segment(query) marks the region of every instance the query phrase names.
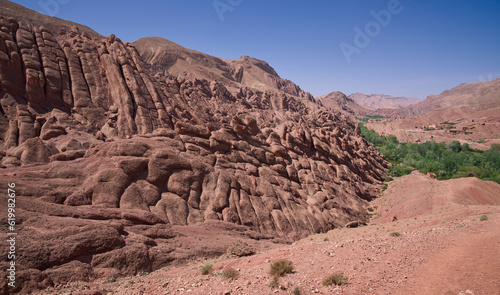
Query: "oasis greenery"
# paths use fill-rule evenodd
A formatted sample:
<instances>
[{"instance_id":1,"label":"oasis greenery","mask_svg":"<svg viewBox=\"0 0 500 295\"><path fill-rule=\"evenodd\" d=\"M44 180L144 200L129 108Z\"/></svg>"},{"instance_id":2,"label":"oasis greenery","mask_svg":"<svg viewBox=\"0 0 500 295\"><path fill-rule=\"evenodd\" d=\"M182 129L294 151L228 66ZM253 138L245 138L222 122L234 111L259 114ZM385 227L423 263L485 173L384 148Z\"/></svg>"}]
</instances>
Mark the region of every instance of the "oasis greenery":
<instances>
[{"instance_id":1,"label":"oasis greenery","mask_svg":"<svg viewBox=\"0 0 500 295\"><path fill-rule=\"evenodd\" d=\"M423 143L401 143L393 134L386 137L380 135L373 130L370 130L360 123L360 130L362 135L368 142L372 143L387 160L392 164L388 171L391 176L402 176L410 173L414 170L418 170L423 173L431 172L436 174L438 179L442 180L454 178L469 177L475 177L496 182L500 184L500 145L496 144L492 145L490 149L486 151L472 149L467 143L461 144L457 140L450 143L437 143L432 141Z\"/></svg>"}]
</instances>

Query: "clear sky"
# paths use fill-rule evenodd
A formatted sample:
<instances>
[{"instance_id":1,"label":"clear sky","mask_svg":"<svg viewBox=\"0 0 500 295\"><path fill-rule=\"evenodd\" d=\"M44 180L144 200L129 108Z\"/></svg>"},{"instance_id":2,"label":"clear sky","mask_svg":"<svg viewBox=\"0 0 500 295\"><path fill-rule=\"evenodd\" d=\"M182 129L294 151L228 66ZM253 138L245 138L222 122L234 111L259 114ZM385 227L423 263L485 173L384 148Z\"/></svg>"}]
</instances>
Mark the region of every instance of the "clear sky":
<instances>
[{"instance_id":1,"label":"clear sky","mask_svg":"<svg viewBox=\"0 0 500 295\"><path fill-rule=\"evenodd\" d=\"M283 78L289 79L316 96L335 91L341 91L347 94L358 92L424 98L429 94L437 94L465 82L477 82L500 78L500 0L318 0L314 1L276 0L153 0L134 1L113 0L16 0L15 2L37 11L86 25L105 36L113 33L123 41L131 42L146 36L162 36L185 47L228 59L236 59L245 54L267 61Z\"/></svg>"}]
</instances>

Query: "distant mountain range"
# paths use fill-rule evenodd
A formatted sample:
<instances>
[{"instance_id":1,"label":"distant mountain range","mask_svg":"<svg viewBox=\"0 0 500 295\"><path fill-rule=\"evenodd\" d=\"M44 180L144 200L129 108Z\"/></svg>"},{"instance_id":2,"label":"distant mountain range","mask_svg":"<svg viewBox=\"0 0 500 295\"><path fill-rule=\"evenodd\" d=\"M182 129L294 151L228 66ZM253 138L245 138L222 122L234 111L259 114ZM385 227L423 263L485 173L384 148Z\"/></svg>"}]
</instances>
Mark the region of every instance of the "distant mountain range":
<instances>
[{"instance_id":1,"label":"distant mountain range","mask_svg":"<svg viewBox=\"0 0 500 295\"><path fill-rule=\"evenodd\" d=\"M423 101L403 108L393 109L379 109L373 112L391 118L380 121L374 120L367 126L382 134L393 134L403 141L428 141L428 140L449 142L455 140L469 143L475 148L488 149L491 144L500 143L500 78L486 82L465 83L436 95L430 95ZM444 129L443 124L448 125Z\"/></svg>"},{"instance_id":2,"label":"distant mountain range","mask_svg":"<svg viewBox=\"0 0 500 295\"><path fill-rule=\"evenodd\" d=\"M397 97L388 95L380 94L370 94L368 95L360 93L355 93L348 96L354 101L354 102L365 108L369 110L384 109L394 109L408 106L423 101L417 98Z\"/></svg>"},{"instance_id":3,"label":"distant mountain range","mask_svg":"<svg viewBox=\"0 0 500 295\"><path fill-rule=\"evenodd\" d=\"M406 116L419 116L427 114L434 111L445 111L455 113L460 116L465 115L466 117L485 110L500 110L500 78L486 82L466 83L445 91L438 95L430 95L424 100L407 108Z\"/></svg>"}]
</instances>

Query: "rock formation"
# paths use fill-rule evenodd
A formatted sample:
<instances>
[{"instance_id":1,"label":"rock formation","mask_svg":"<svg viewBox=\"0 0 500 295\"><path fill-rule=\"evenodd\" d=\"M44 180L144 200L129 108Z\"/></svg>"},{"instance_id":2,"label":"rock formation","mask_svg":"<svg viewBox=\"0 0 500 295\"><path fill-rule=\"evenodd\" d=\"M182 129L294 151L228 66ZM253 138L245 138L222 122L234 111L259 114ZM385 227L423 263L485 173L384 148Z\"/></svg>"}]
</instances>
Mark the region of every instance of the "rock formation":
<instances>
[{"instance_id":1,"label":"rock formation","mask_svg":"<svg viewBox=\"0 0 500 295\"><path fill-rule=\"evenodd\" d=\"M385 175L385 160L360 135L356 123L346 116L329 111L306 96L302 97L287 86L263 91L246 86L230 92L222 82L194 79L175 78L158 72L153 74L134 46L114 36L98 37L76 27L59 26L59 32L1 15L0 20L0 125L1 160L0 178L2 185L16 182L17 207L18 253L18 290L24 292L74 280L86 280L115 273L130 274L158 269L177 259L189 257L187 249L175 249L167 241L178 235L183 227L219 223L250 238L291 241L309 234L343 226L349 221L366 219L367 202L375 196ZM2 255L0 266L6 270L6 255ZM202 251L200 255L209 255L214 252ZM7 292L4 284L0 290Z\"/></svg>"}]
</instances>

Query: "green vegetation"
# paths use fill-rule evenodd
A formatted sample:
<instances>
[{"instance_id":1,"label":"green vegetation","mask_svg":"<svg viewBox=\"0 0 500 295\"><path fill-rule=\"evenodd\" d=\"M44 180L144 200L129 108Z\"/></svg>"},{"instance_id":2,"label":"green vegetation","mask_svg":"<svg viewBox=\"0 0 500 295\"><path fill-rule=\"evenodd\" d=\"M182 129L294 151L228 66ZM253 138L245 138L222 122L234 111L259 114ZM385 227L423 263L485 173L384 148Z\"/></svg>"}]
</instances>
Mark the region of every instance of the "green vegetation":
<instances>
[{"instance_id":1,"label":"green vegetation","mask_svg":"<svg viewBox=\"0 0 500 295\"><path fill-rule=\"evenodd\" d=\"M328 286L333 285L340 286L345 284L348 282L348 278L343 275L343 273L335 273L333 274L332 274L323 279L322 283L324 286Z\"/></svg>"},{"instance_id":2,"label":"green vegetation","mask_svg":"<svg viewBox=\"0 0 500 295\"><path fill-rule=\"evenodd\" d=\"M400 237L401 235L401 233L397 232L392 232L390 235L394 237Z\"/></svg>"},{"instance_id":3,"label":"green vegetation","mask_svg":"<svg viewBox=\"0 0 500 295\"><path fill-rule=\"evenodd\" d=\"M386 137L381 136L373 130L367 129L364 125L360 123L360 127L361 133L366 140L374 145L385 158L392 164L389 170L389 174L393 177L402 176L410 173L414 170L418 170L424 173L432 172L436 174L439 180L466 177L477 177L484 180L488 180L496 182L500 184L500 145L492 145L489 150L484 151L473 149L467 143L461 144L457 140L450 143L438 143L434 142L418 143L400 143L394 135L390 135Z\"/></svg>"},{"instance_id":4,"label":"green vegetation","mask_svg":"<svg viewBox=\"0 0 500 295\"><path fill-rule=\"evenodd\" d=\"M484 221L488 220L488 216L484 214L480 216L480 221Z\"/></svg>"},{"instance_id":5,"label":"green vegetation","mask_svg":"<svg viewBox=\"0 0 500 295\"><path fill-rule=\"evenodd\" d=\"M378 115L373 115L375 116L368 116L361 118L356 118L360 121L364 122L365 123L369 123L367 122L371 119L382 119L386 118L386 117Z\"/></svg>"},{"instance_id":6,"label":"green vegetation","mask_svg":"<svg viewBox=\"0 0 500 295\"><path fill-rule=\"evenodd\" d=\"M293 264L290 260L286 259L280 259L278 260L273 262L271 265L270 269L269 274L276 277L284 276L285 274L293 272L294 268Z\"/></svg>"},{"instance_id":7,"label":"green vegetation","mask_svg":"<svg viewBox=\"0 0 500 295\"><path fill-rule=\"evenodd\" d=\"M228 268L224 270L223 275L225 278L234 279L238 278L239 274L239 273L236 269L232 268Z\"/></svg>"},{"instance_id":8,"label":"green vegetation","mask_svg":"<svg viewBox=\"0 0 500 295\"><path fill-rule=\"evenodd\" d=\"M201 274L204 275L208 275L212 273L213 266L211 265L213 264L208 264L204 265L201 269Z\"/></svg>"}]
</instances>

